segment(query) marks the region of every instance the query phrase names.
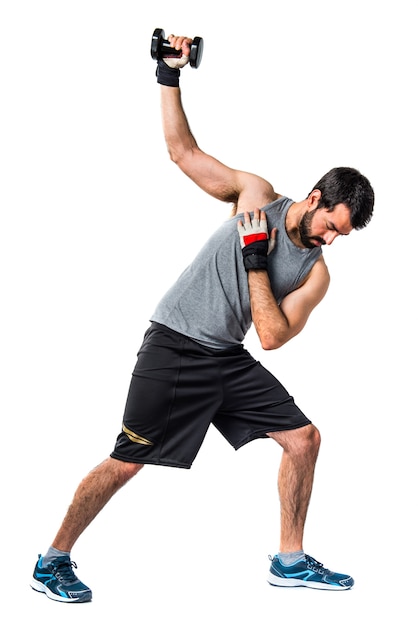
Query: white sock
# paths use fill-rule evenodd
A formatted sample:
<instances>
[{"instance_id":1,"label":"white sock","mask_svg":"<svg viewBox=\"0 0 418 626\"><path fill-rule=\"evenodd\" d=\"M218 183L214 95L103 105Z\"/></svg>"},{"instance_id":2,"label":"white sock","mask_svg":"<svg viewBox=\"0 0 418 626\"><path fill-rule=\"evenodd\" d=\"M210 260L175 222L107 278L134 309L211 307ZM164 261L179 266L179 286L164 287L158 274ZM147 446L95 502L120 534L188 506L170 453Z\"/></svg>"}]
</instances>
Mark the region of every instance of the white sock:
<instances>
[{"instance_id":1,"label":"white sock","mask_svg":"<svg viewBox=\"0 0 418 626\"><path fill-rule=\"evenodd\" d=\"M289 566L293 564L297 561L302 559L303 558L305 554L303 550L299 550L301 551L297 551L288 553L278 553L278 557L279 557L281 562L286 566Z\"/></svg>"},{"instance_id":2,"label":"white sock","mask_svg":"<svg viewBox=\"0 0 418 626\"><path fill-rule=\"evenodd\" d=\"M50 562L58 557L66 556L70 557L70 552L66 552L58 550L51 546L43 557L43 564L46 565L50 563Z\"/></svg>"}]
</instances>

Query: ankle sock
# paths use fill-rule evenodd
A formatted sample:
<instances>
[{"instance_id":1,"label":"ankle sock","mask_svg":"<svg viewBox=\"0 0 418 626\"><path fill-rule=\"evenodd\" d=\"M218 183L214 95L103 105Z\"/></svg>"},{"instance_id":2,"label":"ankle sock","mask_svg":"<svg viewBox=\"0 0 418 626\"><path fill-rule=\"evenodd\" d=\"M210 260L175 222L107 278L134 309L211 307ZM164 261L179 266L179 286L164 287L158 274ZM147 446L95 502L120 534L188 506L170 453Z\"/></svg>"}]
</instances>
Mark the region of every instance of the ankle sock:
<instances>
[{"instance_id":1,"label":"ankle sock","mask_svg":"<svg viewBox=\"0 0 418 626\"><path fill-rule=\"evenodd\" d=\"M297 561L302 559L303 558L305 554L303 550L287 553L281 553L279 552L277 556L279 557L281 562L286 566L289 566L293 564Z\"/></svg>"},{"instance_id":2,"label":"ankle sock","mask_svg":"<svg viewBox=\"0 0 418 626\"><path fill-rule=\"evenodd\" d=\"M49 564L52 560L57 558L58 557L66 556L70 557L70 552L67 552L58 550L51 546L43 557L43 564L45 565Z\"/></svg>"}]
</instances>

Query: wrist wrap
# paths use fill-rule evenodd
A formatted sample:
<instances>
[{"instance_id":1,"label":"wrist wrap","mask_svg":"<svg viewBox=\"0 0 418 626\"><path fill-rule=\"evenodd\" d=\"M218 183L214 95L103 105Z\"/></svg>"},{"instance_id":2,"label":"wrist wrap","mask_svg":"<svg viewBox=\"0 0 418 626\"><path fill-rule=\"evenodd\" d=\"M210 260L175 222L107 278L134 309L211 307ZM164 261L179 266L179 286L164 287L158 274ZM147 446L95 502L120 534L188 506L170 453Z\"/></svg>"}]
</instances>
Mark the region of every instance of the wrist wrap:
<instances>
[{"instance_id":1,"label":"wrist wrap","mask_svg":"<svg viewBox=\"0 0 418 626\"><path fill-rule=\"evenodd\" d=\"M266 239L264 240L259 240L247 245L242 249L242 253L244 265L245 269L247 272L252 269L267 269L268 240Z\"/></svg>"},{"instance_id":2,"label":"wrist wrap","mask_svg":"<svg viewBox=\"0 0 418 626\"><path fill-rule=\"evenodd\" d=\"M169 67L164 61L160 59L157 64L156 77L157 75L157 81L159 84L171 87L179 87L180 70L173 68Z\"/></svg>"}]
</instances>

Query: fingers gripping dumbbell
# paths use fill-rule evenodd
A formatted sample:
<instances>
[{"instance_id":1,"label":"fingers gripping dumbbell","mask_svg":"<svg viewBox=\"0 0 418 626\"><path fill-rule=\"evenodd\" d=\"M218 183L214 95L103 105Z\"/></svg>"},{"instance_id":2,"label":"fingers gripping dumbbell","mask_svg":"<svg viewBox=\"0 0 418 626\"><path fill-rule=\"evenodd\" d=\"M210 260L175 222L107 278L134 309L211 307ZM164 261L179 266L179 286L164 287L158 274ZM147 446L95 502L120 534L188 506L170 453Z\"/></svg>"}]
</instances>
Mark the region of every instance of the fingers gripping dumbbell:
<instances>
[{"instance_id":1,"label":"fingers gripping dumbbell","mask_svg":"<svg viewBox=\"0 0 418 626\"><path fill-rule=\"evenodd\" d=\"M182 57L182 50L177 50L171 46L169 41L165 39L164 29L156 28L152 36L151 47L151 55L154 60L162 59L165 57ZM200 37L195 37L190 46L190 53L189 62L192 67L198 68L200 64L203 52L203 39Z\"/></svg>"}]
</instances>

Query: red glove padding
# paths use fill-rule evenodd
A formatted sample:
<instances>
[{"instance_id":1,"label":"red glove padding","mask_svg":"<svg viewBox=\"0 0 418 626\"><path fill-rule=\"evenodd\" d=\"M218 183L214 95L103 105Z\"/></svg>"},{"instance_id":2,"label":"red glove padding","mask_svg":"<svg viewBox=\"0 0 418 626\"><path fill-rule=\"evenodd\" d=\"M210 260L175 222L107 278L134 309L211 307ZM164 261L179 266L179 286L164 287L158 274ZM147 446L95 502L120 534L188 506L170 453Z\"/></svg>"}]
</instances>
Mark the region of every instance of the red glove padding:
<instances>
[{"instance_id":1,"label":"red glove padding","mask_svg":"<svg viewBox=\"0 0 418 626\"><path fill-rule=\"evenodd\" d=\"M267 220L265 212L255 209L252 218L248 212L244 212L244 223L239 219L237 225L242 251L244 266L247 272L252 269L267 269L267 257L275 246L275 238L269 239Z\"/></svg>"}]
</instances>

